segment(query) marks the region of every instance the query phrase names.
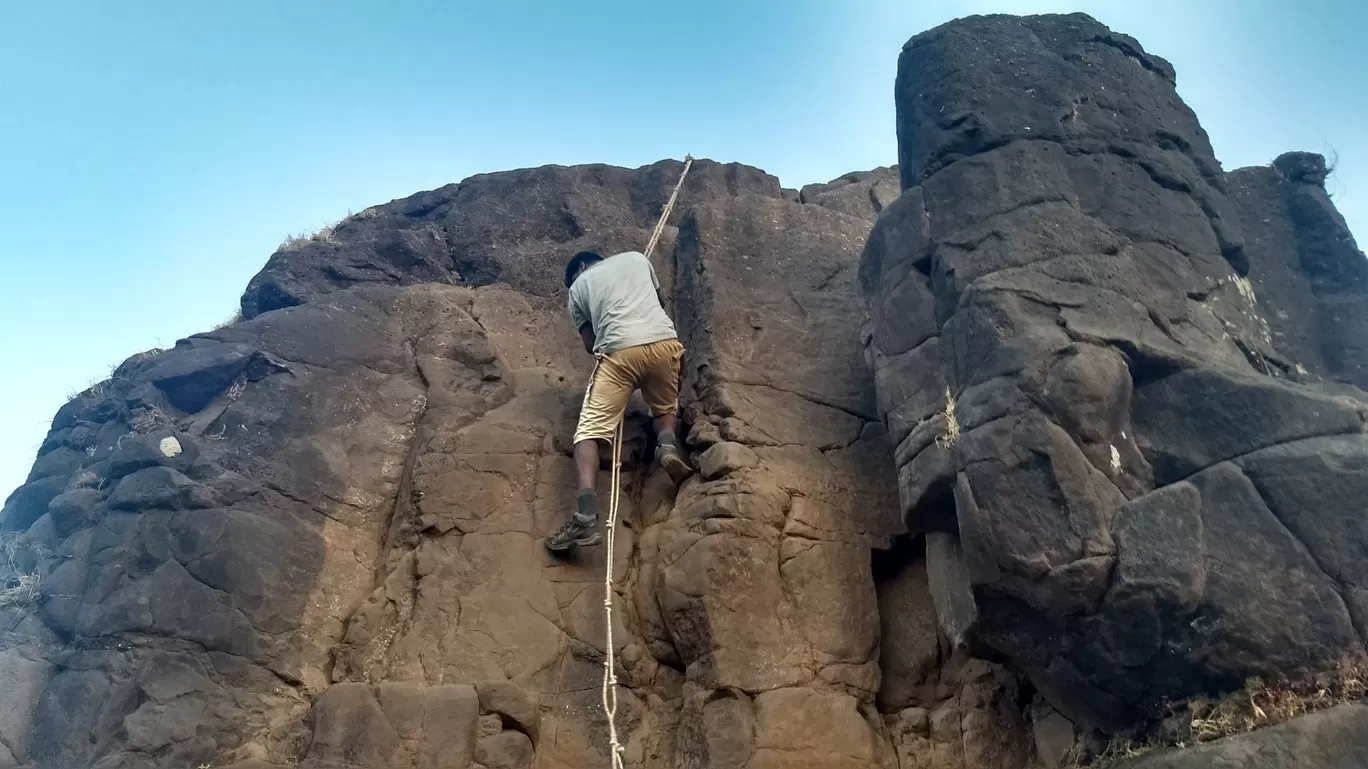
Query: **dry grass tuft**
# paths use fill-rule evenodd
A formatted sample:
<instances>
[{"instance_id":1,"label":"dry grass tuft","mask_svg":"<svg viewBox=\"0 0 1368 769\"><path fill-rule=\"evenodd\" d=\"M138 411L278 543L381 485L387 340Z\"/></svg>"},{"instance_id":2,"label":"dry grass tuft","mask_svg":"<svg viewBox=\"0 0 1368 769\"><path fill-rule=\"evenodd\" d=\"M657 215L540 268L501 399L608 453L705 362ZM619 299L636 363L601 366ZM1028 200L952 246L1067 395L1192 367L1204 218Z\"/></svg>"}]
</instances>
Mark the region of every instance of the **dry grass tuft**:
<instances>
[{"instance_id":1,"label":"dry grass tuft","mask_svg":"<svg viewBox=\"0 0 1368 769\"><path fill-rule=\"evenodd\" d=\"M312 243L336 243L335 229L339 222L325 226L314 233L302 233L286 238L278 248L278 251L294 251Z\"/></svg>"},{"instance_id":2,"label":"dry grass tuft","mask_svg":"<svg viewBox=\"0 0 1368 769\"><path fill-rule=\"evenodd\" d=\"M163 348L155 347L148 350L137 353L130 357L123 365L134 366L155 359L167 351Z\"/></svg>"},{"instance_id":3,"label":"dry grass tuft","mask_svg":"<svg viewBox=\"0 0 1368 769\"><path fill-rule=\"evenodd\" d=\"M110 386L109 380L101 380L90 383L84 390L73 390L68 392L67 397L68 402L84 399L99 401L103 400L107 396Z\"/></svg>"},{"instance_id":4,"label":"dry grass tuft","mask_svg":"<svg viewBox=\"0 0 1368 769\"><path fill-rule=\"evenodd\" d=\"M1257 302L1253 285L1249 278L1242 276L1232 276L1232 281L1241 297L1251 306L1255 305Z\"/></svg>"},{"instance_id":5,"label":"dry grass tuft","mask_svg":"<svg viewBox=\"0 0 1368 769\"><path fill-rule=\"evenodd\" d=\"M226 393L228 398L234 401L238 400L245 390L246 380L244 377L238 377L232 384Z\"/></svg>"},{"instance_id":6,"label":"dry grass tuft","mask_svg":"<svg viewBox=\"0 0 1368 769\"><path fill-rule=\"evenodd\" d=\"M1308 713L1347 703L1362 701L1368 692L1368 663L1361 659L1345 658L1333 670L1300 682L1271 686L1257 678L1248 679L1243 690L1215 699L1197 699L1188 703L1192 741L1205 742L1277 724Z\"/></svg>"},{"instance_id":7,"label":"dry grass tuft","mask_svg":"<svg viewBox=\"0 0 1368 769\"><path fill-rule=\"evenodd\" d=\"M1093 769L1107 769L1123 762L1146 754L1161 746L1153 740L1137 741L1129 737L1121 736L1115 736L1107 744L1102 753L1093 758L1091 762L1085 765Z\"/></svg>"},{"instance_id":8,"label":"dry grass tuft","mask_svg":"<svg viewBox=\"0 0 1368 769\"><path fill-rule=\"evenodd\" d=\"M1242 689L1216 698L1197 698L1170 708L1172 715L1157 729L1142 735L1120 735L1113 737L1101 754L1080 765L1098 769L1104 769L1161 747L1181 747L1209 742L1279 724L1302 715L1343 704L1363 701L1368 694L1368 660L1358 657L1346 657L1331 670L1297 681L1271 685L1258 678L1250 678Z\"/></svg>"},{"instance_id":9,"label":"dry grass tuft","mask_svg":"<svg viewBox=\"0 0 1368 769\"><path fill-rule=\"evenodd\" d=\"M937 436L935 443L945 450L954 447L960 438L960 426L956 414L956 403L948 387L945 393L945 402L943 413L946 420L946 427L945 432Z\"/></svg>"},{"instance_id":10,"label":"dry grass tuft","mask_svg":"<svg viewBox=\"0 0 1368 769\"><path fill-rule=\"evenodd\" d=\"M40 557L44 555L46 549L34 544L18 533L8 532L0 537L0 554L4 561L0 565L0 608L15 608L24 609L41 599L41 576L35 571L26 569L21 562L20 555L27 550Z\"/></svg>"},{"instance_id":11,"label":"dry grass tuft","mask_svg":"<svg viewBox=\"0 0 1368 769\"><path fill-rule=\"evenodd\" d=\"M98 401L103 399L107 396L110 383L108 379L92 383L84 392L78 394L78 397L83 397Z\"/></svg>"},{"instance_id":12,"label":"dry grass tuft","mask_svg":"<svg viewBox=\"0 0 1368 769\"><path fill-rule=\"evenodd\" d=\"M141 409L131 417L129 424L131 429L138 433L148 433L156 429L161 425L170 424L170 419L163 411L155 407Z\"/></svg>"},{"instance_id":13,"label":"dry grass tuft","mask_svg":"<svg viewBox=\"0 0 1368 769\"><path fill-rule=\"evenodd\" d=\"M211 331L217 331L236 324L242 321L243 319L240 309L233 313L230 317L212 327Z\"/></svg>"},{"instance_id":14,"label":"dry grass tuft","mask_svg":"<svg viewBox=\"0 0 1368 769\"><path fill-rule=\"evenodd\" d=\"M6 579L0 589L0 607L9 608L26 608L37 602L41 596L41 578L36 574L20 573Z\"/></svg>"}]
</instances>

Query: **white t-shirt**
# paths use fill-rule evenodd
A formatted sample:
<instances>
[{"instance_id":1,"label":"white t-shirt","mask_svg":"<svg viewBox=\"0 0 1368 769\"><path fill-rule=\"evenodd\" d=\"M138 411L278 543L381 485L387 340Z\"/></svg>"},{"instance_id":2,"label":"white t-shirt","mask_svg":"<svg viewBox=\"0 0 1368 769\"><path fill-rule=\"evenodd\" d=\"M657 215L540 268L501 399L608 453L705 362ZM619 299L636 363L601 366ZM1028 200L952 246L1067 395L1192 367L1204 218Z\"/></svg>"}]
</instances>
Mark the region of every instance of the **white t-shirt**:
<instances>
[{"instance_id":1,"label":"white t-shirt","mask_svg":"<svg viewBox=\"0 0 1368 769\"><path fill-rule=\"evenodd\" d=\"M591 323L595 336L595 353L610 354L624 348L677 338L675 327L661 305L656 293L659 283L651 263L641 252L629 251L609 257L583 271L568 290L568 308L576 329Z\"/></svg>"}]
</instances>

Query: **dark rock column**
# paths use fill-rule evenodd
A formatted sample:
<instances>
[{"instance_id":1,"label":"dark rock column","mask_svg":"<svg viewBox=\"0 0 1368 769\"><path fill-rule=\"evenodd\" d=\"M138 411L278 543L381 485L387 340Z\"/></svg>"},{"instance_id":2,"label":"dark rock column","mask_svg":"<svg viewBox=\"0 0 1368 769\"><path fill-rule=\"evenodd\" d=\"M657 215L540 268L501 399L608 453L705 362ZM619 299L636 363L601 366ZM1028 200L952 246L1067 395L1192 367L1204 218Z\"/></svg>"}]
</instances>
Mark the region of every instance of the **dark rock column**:
<instances>
[{"instance_id":1,"label":"dark rock column","mask_svg":"<svg viewBox=\"0 0 1368 769\"><path fill-rule=\"evenodd\" d=\"M1111 729L1158 710L1160 700L1239 684L1246 675L1306 672L1359 648L1356 566L1368 553L1368 541L1339 509L1360 518L1368 502L1351 496L1368 478L1365 401L1354 395L1330 395L1294 382L1295 364L1274 343L1266 305L1249 281L1249 250L1206 134L1176 93L1173 67L1083 14L1063 16L964 18L911 39L901 55L896 90L902 195L884 209L866 248L860 275L870 312L866 354L875 370L879 407L895 443L903 512L910 530L932 532L927 565L944 630L978 651L1002 655L1069 718ZM1281 461L1320 480L1312 499L1297 500ZM1318 463L1310 458L1328 440L1338 460Z\"/></svg>"},{"instance_id":2,"label":"dark rock column","mask_svg":"<svg viewBox=\"0 0 1368 769\"><path fill-rule=\"evenodd\" d=\"M1285 153L1268 166L1231 171L1226 180L1246 235L1251 282L1260 299L1276 306L1277 312L1266 314L1275 348L1291 362L1294 375L1333 380L1368 388L1368 260L1358 248L1342 216L1335 209L1324 186L1328 172L1324 157L1311 153Z\"/></svg>"}]
</instances>

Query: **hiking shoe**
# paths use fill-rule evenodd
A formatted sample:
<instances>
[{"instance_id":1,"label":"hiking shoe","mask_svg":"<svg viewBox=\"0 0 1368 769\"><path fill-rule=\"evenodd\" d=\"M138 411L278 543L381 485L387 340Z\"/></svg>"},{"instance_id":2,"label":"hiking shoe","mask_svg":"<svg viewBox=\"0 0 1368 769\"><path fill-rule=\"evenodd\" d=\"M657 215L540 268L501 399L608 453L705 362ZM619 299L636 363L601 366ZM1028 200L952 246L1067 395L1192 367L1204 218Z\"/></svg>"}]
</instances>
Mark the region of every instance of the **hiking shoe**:
<instances>
[{"instance_id":1,"label":"hiking shoe","mask_svg":"<svg viewBox=\"0 0 1368 769\"><path fill-rule=\"evenodd\" d=\"M656 450L657 462L667 473L677 486L689 477L693 470L688 464L679 448L676 444L659 444Z\"/></svg>"},{"instance_id":2,"label":"hiking shoe","mask_svg":"<svg viewBox=\"0 0 1368 769\"><path fill-rule=\"evenodd\" d=\"M602 538L595 521L584 523L573 517L557 532L545 540L545 547L552 551L563 551L573 546L590 546L599 544Z\"/></svg>"}]
</instances>

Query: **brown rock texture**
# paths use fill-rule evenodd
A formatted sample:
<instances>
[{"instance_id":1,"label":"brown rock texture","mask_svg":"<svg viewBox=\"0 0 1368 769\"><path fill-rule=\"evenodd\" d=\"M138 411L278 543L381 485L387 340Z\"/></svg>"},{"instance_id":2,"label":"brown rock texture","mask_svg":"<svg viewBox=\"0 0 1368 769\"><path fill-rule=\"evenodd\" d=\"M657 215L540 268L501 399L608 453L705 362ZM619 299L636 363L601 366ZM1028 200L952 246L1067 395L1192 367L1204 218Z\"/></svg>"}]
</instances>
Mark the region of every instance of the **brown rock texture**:
<instances>
[{"instance_id":1,"label":"brown rock texture","mask_svg":"<svg viewBox=\"0 0 1368 769\"><path fill-rule=\"evenodd\" d=\"M603 547L554 558L540 544L574 505L570 438L591 364L566 318L561 267L575 251L642 248L683 165L548 167L485 175L371 208L279 250L245 289L241 321L134 357L58 411L29 478L0 512L0 769L573 769L610 765L599 683L606 652L617 657L625 764L646 769L1054 769L1081 759L1109 733L1152 717L1161 699L1238 686L1245 675L1299 672L1358 648L1368 606L1368 446L1364 433L1362 259L1324 192L1317 156L1286 155L1271 168L1223 174L1164 61L1084 16L967 18L913 38L902 55L897 90L901 163L790 191L755 167L697 161L654 260L687 353L682 405L695 474L678 486L648 460L654 447L642 403L628 407L614 591L613 650L605 649ZM1315 756L1327 768L1362 759L1362 710L1348 707L1199 750L1226 756Z\"/></svg>"},{"instance_id":2,"label":"brown rock texture","mask_svg":"<svg viewBox=\"0 0 1368 769\"><path fill-rule=\"evenodd\" d=\"M243 296L244 321L135 358L59 412L30 481L7 502L3 522L20 571L42 575L40 599L1 610L0 671L17 694L0 720L6 762L45 767L175 767L230 764L310 767L575 767L608 764L598 687L603 658L602 547L556 560L539 543L573 507L573 468L567 445L590 364L564 318L561 265L575 250L640 248L682 166L668 161L635 171L606 167L549 168L492 175L374 208L276 254ZM630 411L615 589L626 758L632 766L787 766L811 748L810 766L885 764L893 753L878 709L880 621L870 555L901 533L890 452L859 347L858 253L894 173L886 169L833 183L832 205L786 200L776 180L753 168L698 162L657 259L690 358L685 407L694 427L690 441L706 470L679 488L642 464L651 448L640 410Z\"/></svg>"}]
</instances>

